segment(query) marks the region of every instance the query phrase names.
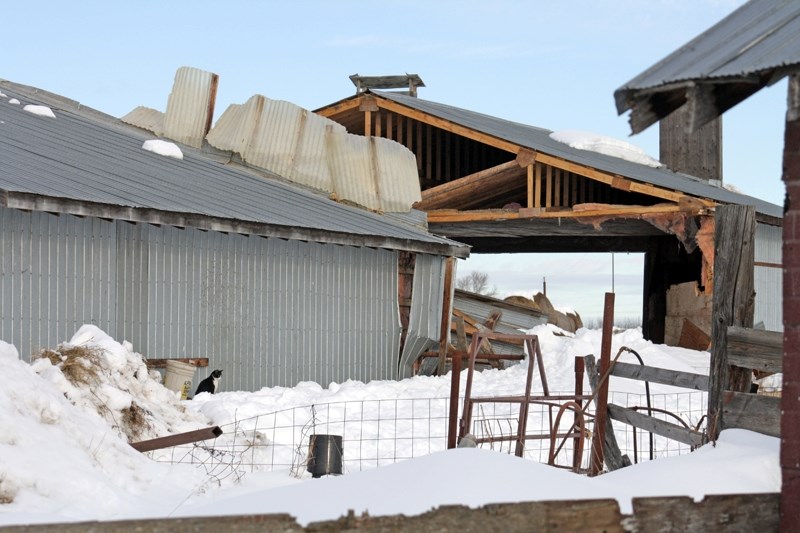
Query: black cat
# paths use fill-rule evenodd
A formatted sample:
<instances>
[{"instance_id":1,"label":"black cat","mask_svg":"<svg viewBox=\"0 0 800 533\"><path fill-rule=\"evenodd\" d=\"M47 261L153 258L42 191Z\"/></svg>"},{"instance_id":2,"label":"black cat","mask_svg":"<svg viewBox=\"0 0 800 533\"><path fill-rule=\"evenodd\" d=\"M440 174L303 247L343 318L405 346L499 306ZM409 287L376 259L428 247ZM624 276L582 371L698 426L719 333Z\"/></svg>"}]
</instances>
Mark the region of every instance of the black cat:
<instances>
[{"instance_id":1,"label":"black cat","mask_svg":"<svg viewBox=\"0 0 800 533\"><path fill-rule=\"evenodd\" d=\"M195 396L203 392L214 394L217 388L218 383L221 377L223 370L214 370L208 377L202 380L199 384L195 393Z\"/></svg>"}]
</instances>

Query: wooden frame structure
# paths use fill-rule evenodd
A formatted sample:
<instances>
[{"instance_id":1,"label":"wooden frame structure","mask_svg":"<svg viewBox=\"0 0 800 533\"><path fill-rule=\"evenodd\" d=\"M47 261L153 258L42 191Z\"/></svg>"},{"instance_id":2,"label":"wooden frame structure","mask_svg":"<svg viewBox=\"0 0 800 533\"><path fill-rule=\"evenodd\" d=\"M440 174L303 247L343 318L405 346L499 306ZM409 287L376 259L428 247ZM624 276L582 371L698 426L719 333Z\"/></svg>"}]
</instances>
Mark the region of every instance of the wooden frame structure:
<instances>
[{"instance_id":1,"label":"wooden frame structure","mask_svg":"<svg viewBox=\"0 0 800 533\"><path fill-rule=\"evenodd\" d=\"M643 331L647 338L656 342L665 341L666 292L672 285L692 281L709 292L713 290L714 212L719 202L596 168L564 156L568 151L546 153L479 128L444 118L413 104L417 98L390 98L388 94L364 89L353 96L315 111L343 125L351 133L388 138L404 145L416 155L423 198L414 206L427 212L430 231L468 244L478 253L539 252L635 252L645 253ZM766 215L759 215L761 221L779 224Z\"/></svg>"}]
</instances>

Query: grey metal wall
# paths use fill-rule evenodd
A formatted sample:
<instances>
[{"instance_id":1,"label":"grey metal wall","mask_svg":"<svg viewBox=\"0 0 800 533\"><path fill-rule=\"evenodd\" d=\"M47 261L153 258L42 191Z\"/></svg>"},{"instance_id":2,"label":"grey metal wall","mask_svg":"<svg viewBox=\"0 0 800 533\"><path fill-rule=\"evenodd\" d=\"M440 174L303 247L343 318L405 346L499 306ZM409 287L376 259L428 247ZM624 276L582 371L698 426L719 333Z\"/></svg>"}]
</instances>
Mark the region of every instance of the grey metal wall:
<instances>
[{"instance_id":1,"label":"grey metal wall","mask_svg":"<svg viewBox=\"0 0 800 533\"><path fill-rule=\"evenodd\" d=\"M0 339L15 345L24 360L28 360L32 354L70 339L82 324L95 324L114 337L116 321L116 236L115 223L98 219L58 216L40 212L23 212L0 207Z\"/></svg>"},{"instance_id":2,"label":"grey metal wall","mask_svg":"<svg viewBox=\"0 0 800 533\"><path fill-rule=\"evenodd\" d=\"M783 331L782 300L782 268L766 266L756 266L754 272L754 281L756 294L754 316L754 323L763 322L767 330L778 331ZM764 224L757 224L755 243L755 261L777 265L782 265L782 227L771 226Z\"/></svg>"},{"instance_id":3,"label":"grey metal wall","mask_svg":"<svg viewBox=\"0 0 800 533\"><path fill-rule=\"evenodd\" d=\"M397 256L392 251L292 241L63 216L21 212L0 208L0 263L4 272L0 284L0 339L15 344L25 359L30 352L68 340L83 323L94 323L120 341L131 340L135 350L150 358L209 357L211 367L224 369L223 390L251 390L274 385L294 386L298 381L311 380L327 385L330 381L396 379L400 329L398 313ZM196 379L204 378L208 370L201 370Z\"/></svg>"},{"instance_id":4,"label":"grey metal wall","mask_svg":"<svg viewBox=\"0 0 800 533\"><path fill-rule=\"evenodd\" d=\"M409 320L409 327L399 367L399 378L406 378L412 376L412 365L419 355L433 345L438 345L440 334L444 292L445 262L447 258L425 254L418 254L416 258L412 291L412 301ZM431 373L438 363L432 359L424 362L421 372L425 374Z\"/></svg>"}]
</instances>

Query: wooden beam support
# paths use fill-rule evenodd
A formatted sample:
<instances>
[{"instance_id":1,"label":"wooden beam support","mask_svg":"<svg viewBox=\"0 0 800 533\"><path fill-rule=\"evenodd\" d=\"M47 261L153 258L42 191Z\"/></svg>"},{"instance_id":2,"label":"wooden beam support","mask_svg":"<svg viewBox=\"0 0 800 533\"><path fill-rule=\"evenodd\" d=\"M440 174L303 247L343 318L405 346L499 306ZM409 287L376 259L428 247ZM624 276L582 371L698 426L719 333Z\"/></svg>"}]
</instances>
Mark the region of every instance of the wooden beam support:
<instances>
[{"instance_id":1,"label":"wooden beam support","mask_svg":"<svg viewBox=\"0 0 800 533\"><path fill-rule=\"evenodd\" d=\"M524 186L522 179L525 171L513 160L496 166L422 191L422 199L414 205L417 209L428 210L443 208L465 208L486 201L486 194L492 195L501 194Z\"/></svg>"},{"instance_id":2,"label":"wooden beam support","mask_svg":"<svg viewBox=\"0 0 800 533\"><path fill-rule=\"evenodd\" d=\"M744 368L776 373L783 372L783 332L778 332L729 326L727 334L728 350L728 364Z\"/></svg>"},{"instance_id":3,"label":"wooden beam support","mask_svg":"<svg viewBox=\"0 0 800 533\"><path fill-rule=\"evenodd\" d=\"M727 326L753 327L755 293L754 282L755 210L753 206L726 205L716 209L715 257L714 263L711 361L707 418L708 428L707 436L710 441L716 441L721 430L725 427L722 409L722 393L727 389L743 392L750 387L750 370L729 368L727 353Z\"/></svg>"},{"instance_id":4,"label":"wooden beam support","mask_svg":"<svg viewBox=\"0 0 800 533\"><path fill-rule=\"evenodd\" d=\"M537 218L544 219L581 219L604 218L608 219L623 218L639 218L643 215L679 213L685 212L678 206L672 205L640 206L611 206L603 204L596 204L602 206L595 209L570 210L562 208L550 208L550 210L544 208L520 209L516 211L495 209L473 210L441 209L434 209L428 210L428 223L450 223L484 221L495 221L515 219Z\"/></svg>"},{"instance_id":5,"label":"wooden beam support","mask_svg":"<svg viewBox=\"0 0 800 533\"><path fill-rule=\"evenodd\" d=\"M457 134L511 153L516 154L521 150L519 145L492 136L451 122L405 106L392 101L381 99L377 99L377 105L381 108L395 112L399 114L442 129L451 133Z\"/></svg>"},{"instance_id":6,"label":"wooden beam support","mask_svg":"<svg viewBox=\"0 0 800 533\"><path fill-rule=\"evenodd\" d=\"M608 413L610 418L625 423L643 430L695 447L703 444L703 434L699 432L668 422L660 420L627 408L613 404L608 404Z\"/></svg>"},{"instance_id":7,"label":"wooden beam support","mask_svg":"<svg viewBox=\"0 0 800 533\"><path fill-rule=\"evenodd\" d=\"M360 107L364 98L363 94L362 96L358 96L345 100L333 105L314 111L314 113L327 118L333 117L341 113L361 108Z\"/></svg>"},{"instance_id":8,"label":"wooden beam support","mask_svg":"<svg viewBox=\"0 0 800 533\"><path fill-rule=\"evenodd\" d=\"M456 259L453 257L448 257L445 261L445 265L442 313L440 325L440 341L438 365L438 375L443 376L445 372L445 366L447 350L450 339L450 329L451 311L453 300L453 290L454 284Z\"/></svg>"}]
</instances>

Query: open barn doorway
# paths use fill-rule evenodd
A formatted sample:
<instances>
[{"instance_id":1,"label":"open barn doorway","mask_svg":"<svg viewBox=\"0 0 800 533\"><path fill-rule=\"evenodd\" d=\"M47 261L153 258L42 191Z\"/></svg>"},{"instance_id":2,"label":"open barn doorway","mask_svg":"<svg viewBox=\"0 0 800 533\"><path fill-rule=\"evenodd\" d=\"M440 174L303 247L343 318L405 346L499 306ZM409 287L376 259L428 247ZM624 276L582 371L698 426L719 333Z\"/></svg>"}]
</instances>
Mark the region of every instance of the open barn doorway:
<instances>
[{"instance_id":1,"label":"open barn doorway","mask_svg":"<svg viewBox=\"0 0 800 533\"><path fill-rule=\"evenodd\" d=\"M486 254L474 253L467 259L458 261L456 283L467 290L474 290L501 299L511 296L522 296L532 299L538 293L544 294L558 311L578 312L585 327L599 327L602 317L604 293L613 291L616 295L615 321L617 326L629 328L642 326L642 319L645 254L629 252L605 253L587 253L518 253ZM481 283L482 277L474 274L486 274L484 286L475 286L473 282Z\"/></svg>"}]
</instances>

